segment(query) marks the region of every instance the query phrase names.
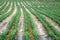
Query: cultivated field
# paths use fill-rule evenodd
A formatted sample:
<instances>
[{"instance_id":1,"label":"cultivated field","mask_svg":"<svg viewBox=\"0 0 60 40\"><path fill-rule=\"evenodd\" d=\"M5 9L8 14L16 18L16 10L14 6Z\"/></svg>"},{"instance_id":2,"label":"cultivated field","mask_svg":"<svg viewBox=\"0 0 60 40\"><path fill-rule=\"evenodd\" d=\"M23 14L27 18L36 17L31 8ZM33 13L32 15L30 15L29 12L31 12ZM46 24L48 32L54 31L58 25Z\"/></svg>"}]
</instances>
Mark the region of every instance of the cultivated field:
<instances>
[{"instance_id":1,"label":"cultivated field","mask_svg":"<svg viewBox=\"0 0 60 40\"><path fill-rule=\"evenodd\" d=\"M59 1L55 0L0 0L0 40L60 40L60 1L58 0Z\"/></svg>"}]
</instances>

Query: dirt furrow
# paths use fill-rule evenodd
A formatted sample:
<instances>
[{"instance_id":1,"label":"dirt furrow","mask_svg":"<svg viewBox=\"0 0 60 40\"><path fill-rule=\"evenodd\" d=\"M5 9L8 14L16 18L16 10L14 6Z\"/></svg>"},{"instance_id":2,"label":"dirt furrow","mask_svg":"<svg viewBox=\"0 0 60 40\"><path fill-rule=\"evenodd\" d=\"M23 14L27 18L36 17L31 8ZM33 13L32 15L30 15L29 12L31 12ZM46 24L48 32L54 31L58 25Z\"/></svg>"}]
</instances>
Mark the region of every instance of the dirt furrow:
<instances>
[{"instance_id":1,"label":"dirt furrow","mask_svg":"<svg viewBox=\"0 0 60 40\"><path fill-rule=\"evenodd\" d=\"M18 40L23 40L23 35L24 37L23 33L24 35L24 20L23 16L24 18L22 8L20 8L21 12L20 20L18 26Z\"/></svg>"},{"instance_id":2,"label":"dirt furrow","mask_svg":"<svg viewBox=\"0 0 60 40\"><path fill-rule=\"evenodd\" d=\"M30 40L34 40L34 38L32 30L30 23L29 22L28 27L30 36Z\"/></svg>"}]
</instances>

